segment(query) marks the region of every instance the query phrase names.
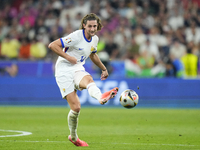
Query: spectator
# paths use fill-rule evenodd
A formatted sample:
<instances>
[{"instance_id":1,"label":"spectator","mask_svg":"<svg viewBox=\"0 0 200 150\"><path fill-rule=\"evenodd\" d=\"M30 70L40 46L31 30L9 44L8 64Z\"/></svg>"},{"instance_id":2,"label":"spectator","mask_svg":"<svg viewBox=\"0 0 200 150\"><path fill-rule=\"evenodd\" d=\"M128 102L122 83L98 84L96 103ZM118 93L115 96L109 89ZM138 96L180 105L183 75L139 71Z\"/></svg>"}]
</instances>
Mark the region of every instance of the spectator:
<instances>
[{"instance_id":1,"label":"spectator","mask_svg":"<svg viewBox=\"0 0 200 150\"><path fill-rule=\"evenodd\" d=\"M183 77L183 70L184 70L183 66L181 62L181 57L183 57L186 53L186 46L185 46L182 44L176 39L175 38L170 48L170 51L169 58L171 61L173 65L174 69L174 73L176 77Z\"/></svg>"},{"instance_id":2,"label":"spectator","mask_svg":"<svg viewBox=\"0 0 200 150\"><path fill-rule=\"evenodd\" d=\"M45 58L46 54L47 54L47 50L45 45L41 42L36 39L33 39L31 44L30 51L31 59L35 60L39 60Z\"/></svg>"},{"instance_id":3,"label":"spectator","mask_svg":"<svg viewBox=\"0 0 200 150\"><path fill-rule=\"evenodd\" d=\"M80 21L82 18L82 14L81 13L77 13L75 17L71 22L71 23L73 26L72 25L73 29L74 30L75 30L79 29L80 25Z\"/></svg>"},{"instance_id":4,"label":"spectator","mask_svg":"<svg viewBox=\"0 0 200 150\"><path fill-rule=\"evenodd\" d=\"M186 46L185 46L182 44L176 39L175 38L170 48L170 57L172 60L177 59L182 59L180 58L186 54Z\"/></svg>"},{"instance_id":5,"label":"spectator","mask_svg":"<svg viewBox=\"0 0 200 150\"><path fill-rule=\"evenodd\" d=\"M171 16L168 21L169 24L174 31L176 31L179 27L183 27L184 23L184 19L182 15L181 16L177 10L177 8L174 8L175 12L175 15Z\"/></svg>"},{"instance_id":6,"label":"spectator","mask_svg":"<svg viewBox=\"0 0 200 150\"><path fill-rule=\"evenodd\" d=\"M147 37L144 33L141 27L137 27L135 30L135 36L134 34L135 41L138 45L142 45L146 42L147 38Z\"/></svg>"},{"instance_id":7,"label":"spectator","mask_svg":"<svg viewBox=\"0 0 200 150\"><path fill-rule=\"evenodd\" d=\"M61 9L62 9L62 2L59 0L53 0L52 2L52 6L54 14L58 17L59 17Z\"/></svg>"},{"instance_id":8,"label":"spectator","mask_svg":"<svg viewBox=\"0 0 200 150\"><path fill-rule=\"evenodd\" d=\"M147 54L147 57L152 57L156 60L154 61L158 61L160 59L160 55L158 46L154 43L152 42L148 39L147 39L145 43L142 45L140 47L139 51L140 55L143 55L144 52L146 56Z\"/></svg>"},{"instance_id":9,"label":"spectator","mask_svg":"<svg viewBox=\"0 0 200 150\"><path fill-rule=\"evenodd\" d=\"M194 25L195 26L193 26L190 28L186 30L186 39L187 43L192 42L194 42L195 46L196 45L200 43L200 28L199 28Z\"/></svg>"},{"instance_id":10,"label":"spectator","mask_svg":"<svg viewBox=\"0 0 200 150\"><path fill-rule=\"evenodd\" d=\"M151 76L155 76L161 74L162 74L166 71L165 70L164 66L160 58L160 54L158 46L155 43L151 42L148 38L146 42L146 43L140 46L139 52L141 57L140 60L140 62L144 69L146 66L146 68L150 68L150 67L152 68L148 70L150 71L149 73L147 69L147 74L149 74ZM153 62L153 66L152 64Z\"/></svg>"},{"instance_id":11,"label":"spectator","mask_svg":"<svg viewBox=\"0 0 200 150\"><path fill-rule=\"evenodd\" d=\"M165 46L167 45L167 40L166 36L164 36L160 34L160 30L156 27L155 26L151 28L150 27L150 32L148 37L151 42L156 44L158 47Z\"/></svg>"},{"instance_id":12,"label":"spectator","mask_svg":"<svg viewBox=\"0 0 200 150\"><path fill-rule=\"evenodd\" d=\"M173 63L169 58L165 64L166 69L165 74L166 77L176 77L175 69Z\"/></svg>"},{"instance_id":13,"label":"spectator","mask_svg":"<svg viewBox=\"0 0 200 150\"><path fill-rule=\"evenodd\" d=\"M19 23L23 26L27 21L29 23L32 28L35 24L35 16L30 14L29 10L27 9L29 8L26 8L23 15L20 19L20 22Z\"/></svg>"},{"instance_id":14,"label":"spectator","mask_svg":"<svg viewBox=\"0 0 200 150\"><path fill-rule=\"evenodd\" d=\"M118 45L115 43L114 42L112 36L108 36L108 41L106 41L105 48L105 50L108 54L111 60L112 58L112 60L118 58L119 56L119 52Z\"/></svg>"},{"instance_id":15,"label":"spectator","mask_svg":"<svg viewBox=\"0 0 200 150\"><path fill-rule=\"evenodd\" d=\"M19 57L18 55L19 59L26 60L30 58L30 49L31 45L29 39L27 38L23 38L21 41L21 45L19 49Z\"/></svg>"},{"instance_id":16,"label":"spectator","mask_svg":"<svg viewBox=\"0 0 200 150\"><path fill-rule=\"evenodd\" d=\"M125 61L124 62L125 66L126 74L128 77L140 76L142 72L141 66L138 65L140 65L138 61L139 57L140 57L139 52L139 48L140 46L136 43L134 38L133 39L132 37L131 44L127 50L126 57Z\"/></svg>"},{"instance_id":17,"label":"spectator","mask_svg":"<svg viewBox=\"0 0 200 150\"><path fill-rule=\"evenodd\" d=\"M9 31L10 31L10 27L7 20L2 18L2 20L0 17L0 22L1 32L1 36L4 36L8 35Z\"/></svg>"},{"instance_id":18,"label":"spectator","mask_svg":"<svg viewBox=\"0 0 200 150\"><path fill-rule=\"evenodd\" d=\"M36 21L35 25L33 29L34 33L34 36L36 36L41 33L43 33L48 34L48 30L47 26L44 25L44 18L40 17L38 17Z\"/></svg>"},{"instance_id":19,"label":"spectator","mask_svg":"<svg viewBox=\"0 0 200 150\"><path fill-rule=\"evenodd\" d=\"M20 35L20 38L24 38L28 37L29 39L33 39L35 35L33 29L32 31L32 27L31 27L29 22L27 20L22 27L22 31Z\"/></svg>"},{"instance_id":20,"label":"spectator","mask_svg":"<svg viewBox=\"0 0 200 150\"><path fill-rule=\"evenodd\" d=\"M106 20L106 19L110 19L114 12L114 10L110 5L108 2L104 2L106 3L103 8L102 6L100 10L100 16L101 14L102 18Z\"/></svg>"},{"instance_id":21,"label":"spectator","mask_svg":"<svg viewBox=\"0 0 200 150\"><path fill-rule=\"evenodd\" d=\"M54 41L56 39L60 37L63 32L63 28L60 26L58 22L59 22L57 19L57 23L49 29L50 33L49 31L49 37L50 41Z\"/></svg>"},{"instance_id":22,"label":"spectator","mask_svg":"<svg viewBox=\"0 0 200 150\"><path fill-rule=\"evenodd\" d=\"M184 74L183 75L184 71L184 68L182 63L180 59L174 59L172 63L174 67L174 72L176 77L178 78L182 78Z\"/></svg>"},{"instance_id":23,"label":"spectator","mask_svg":"<svg viewBox=\"0 0 200 150\"><path fill-rule=\"evenodd\" d=\"M155 25L155 21L153 17L151 16L153 15L147 14L146 10L145 12L142 13L142 23L144 26L145 27L149 29L153 27Z\"/></svg>"},{"instance_id":24,"label":"spectator","mask_svg":"<svg viewBox=\"0 0 200 150\"><path fill-rule=\"evenodd\" d=\"M9 35L8 34L2 42L1 47L1 55L6 58L9 59L17 59L18 57L19 50L20 44L18 40L16 39L14 39Z\"/></svg>"},{"instance_id":25,"label":"spectator","mask_svg":"<svg viewBox=\"0 0 200 150\"><path fill-rule=\"evenodd\" d=\"M153 56L154 55L150 55L149 56L148 51L143 51L140 55L138 59L137 58L137 63L138 63L141 69L145 70L146 69L151 70L149 69L153 68L155 60ZM149 76L151 75L150 73Z\"/></svg>"},{"instance_id":26,"label":"spectator","mask_svg":"<svg viewBox=\"0 0 200 150\"><path fill-rule=\"evenodd\" d=\"M76 2L74 6L74 17L79 13L81 13L82 16L84 16L90 12L91 4L91 2L89 1L79 0L74 1Z\"/></svg>"},{"instance_id":27,"label":"spectator","mask_svg":"<svg viewBox=\"0 0 200 150\"><path fill-rule=\"evenodd\" d=\"M60 15L59 21L59 25L64 28L69 27L67 26L71 26L72 22L72 21L69 14L67 12L64 17L64 15Z\"/></svg>"},{"instance_id":28,"label":"spectator","mask_svg":"<svg viewBox=\"0 0 200 150\"><path fill-rule=\"evenodd\" d=\"M51 28L51 27L56 25L57 20L56 16L52 10L49 10L47 13L46 20L45 18L44 24L47 28Z\"/></svg>"},{"instance_id":29,"label":"spectator","mask_svg":"<svg viewBox=\"0 0 200 150\"><path fill-rule=\"evenodd\" d=\"M182 57L181 60L184 66L185 72L185 77L188 78L196 78L198 74L198 57L194 54L193 54L195 49L187 49L187 54Z\"/></svg>"}]
</instances>

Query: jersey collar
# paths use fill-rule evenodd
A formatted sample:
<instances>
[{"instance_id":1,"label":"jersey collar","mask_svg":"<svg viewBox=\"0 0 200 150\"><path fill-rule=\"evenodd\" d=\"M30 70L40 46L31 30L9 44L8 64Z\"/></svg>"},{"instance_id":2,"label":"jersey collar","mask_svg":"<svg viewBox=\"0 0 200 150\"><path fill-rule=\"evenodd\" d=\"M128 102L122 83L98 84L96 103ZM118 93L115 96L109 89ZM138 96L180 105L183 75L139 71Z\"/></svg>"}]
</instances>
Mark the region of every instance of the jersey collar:
<instances>
[{"instance_id":1,"label":"jersey collar","mask_svg":"<svg viewBox=\"0 0 200 150\"><path fill-rule=\"evenodd\" d=\"M92 37L91 36L91 40L88 40L85 36L84 29L83 30L82 29L84 38L87 42L91 42L92 41Z\"/></svg>"}]
</instances>

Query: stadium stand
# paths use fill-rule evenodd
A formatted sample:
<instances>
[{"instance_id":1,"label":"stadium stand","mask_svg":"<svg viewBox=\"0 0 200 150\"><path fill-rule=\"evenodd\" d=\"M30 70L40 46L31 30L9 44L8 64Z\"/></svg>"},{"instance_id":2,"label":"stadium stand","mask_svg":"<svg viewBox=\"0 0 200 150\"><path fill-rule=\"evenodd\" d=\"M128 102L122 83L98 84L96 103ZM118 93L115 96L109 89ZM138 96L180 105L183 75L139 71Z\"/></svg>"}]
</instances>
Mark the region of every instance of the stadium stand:
<instances>
[{"instance_id":1,"label":"stadium stand","mask_svg":"<svg viewBox=\"0 0 200 150\"><path fill-rule=\"evenodd\" d=\"M108 54L111 59L106 64L113 64L118 61L125 61L124 69L126 77L166 77L187 78L191 77L185 72L184 66L177 69L177 62L182 63L182 57L187 54L187 49L191 49L192 52L198 59L197 63L193 64L197 70L194 78L198 78L200 70L199 60L200 54L200 17L199 0L182 0L178 1L164 0L100 0L95 1L89 0L13 0L1 0L0 11L0 45L1 43L0 58L0 62L12 60L19 61L19 60L32 61L39 61L41 60L54 62L57 56L50 51L47 46L50 42L79 28L80 19L85 15L90 12L96 13L102 20L104 27L98 34L100 41L98 54L102 51ZM109 67L109 72L113 73L113 67ZM171 69L173 73L169 73L169 65ZM40 45L34 45L36 40ZM27 46L23 45L25 41Z\"/></svg>"}]
</instances>

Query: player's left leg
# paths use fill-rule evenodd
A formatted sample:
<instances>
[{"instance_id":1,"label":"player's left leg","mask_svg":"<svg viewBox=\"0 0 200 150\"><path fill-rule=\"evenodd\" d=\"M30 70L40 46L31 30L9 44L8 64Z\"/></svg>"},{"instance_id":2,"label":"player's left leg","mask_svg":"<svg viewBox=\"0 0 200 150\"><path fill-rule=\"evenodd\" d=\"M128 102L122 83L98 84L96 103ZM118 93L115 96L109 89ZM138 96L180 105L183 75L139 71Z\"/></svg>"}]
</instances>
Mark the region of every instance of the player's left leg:
<instances>
[{"instance_id":1,"label":"player's left leg","mask_svg":"<svg viewBox=\"0 0 200 150\"><path fill-rule=\"evenodd\" d=\"M98 100L100 104L105 104L105 103L116 95L118 91L118 87L116 87L109 91L104 93L105 94L102 94L99 88L98 88L93 80L92 76L88 75L87 75L83 77L79 84L79 87L83 89L86 89L87 87L90 96Z\"/></svg>"},{"instance_id":2,"label":"player's left leg","mask_svg":"<svg viewBox=\"0 0 200 150\"><path fill-rule=\"evenodd\" d=\"M100 102L102 105L106 103L107 103L108 99L109 101L110 99L115 97L118 92L118 87L116 87L107 92L103 93L101 97Z\"/></svg>"},{"instance_id":3,"label":"player's left leg","mask_svg":"<svg viewBox=\"0 0 200 150\"><path fill-rule=\"evenodd\" d=\"M83 89L87 89L90 96L98 100L99 101L100 101L102 93L101 92L99 88L98 88L93 80L93 79L91 75L87 75L83 77L79 84L79 87Z\"/></svg>"},{"instance_id":4,"label":"player's left leg","mask_svg":"<svg viewBox=\"0 0 200 150\"><path fill-rule=\"evenodd\" d=\"M98 100L102 99L101 98L102 93L101 93L100 89L96 86L95 82L94 82L92 77L88 72L81 70L82 71L78 71L75 73L74 80L75 85L76 89L80 90L84 89L88 89L89 95L94 98Z\"/></svg>"}]
</instances>

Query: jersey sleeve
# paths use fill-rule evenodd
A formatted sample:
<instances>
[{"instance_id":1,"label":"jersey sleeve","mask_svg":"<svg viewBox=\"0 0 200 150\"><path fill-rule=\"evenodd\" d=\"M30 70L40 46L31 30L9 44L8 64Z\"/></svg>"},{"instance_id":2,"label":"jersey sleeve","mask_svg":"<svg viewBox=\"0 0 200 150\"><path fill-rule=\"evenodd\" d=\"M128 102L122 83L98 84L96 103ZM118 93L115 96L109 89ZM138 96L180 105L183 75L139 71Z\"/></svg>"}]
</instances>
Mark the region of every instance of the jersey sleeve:
<instances>
[{"instance_id":1,"label":"jersey sleeve","mask_svg":"<svg viewBox=\"0 0 200 150\"><path fill-rule=\"evenodd\" d=\"M94 47L91 48L92 53L96 53L97 51L97 47L99 39L98 36L95 36L95 43Z\"/></svg>"},{"instance_id":2,"label":"jersey sleeve","mask_svg":"<svg viewBox=\"0 0 200 150\"><path fill-rule=\"evenodd\" d=\"M81 39L77 37L79 36L75 33L77 32L74 32L64 37L60 38L61 44L62 44L62 48L74 46L77 42L78 44L78 41Z\"/></svg>"}]
</instances>

